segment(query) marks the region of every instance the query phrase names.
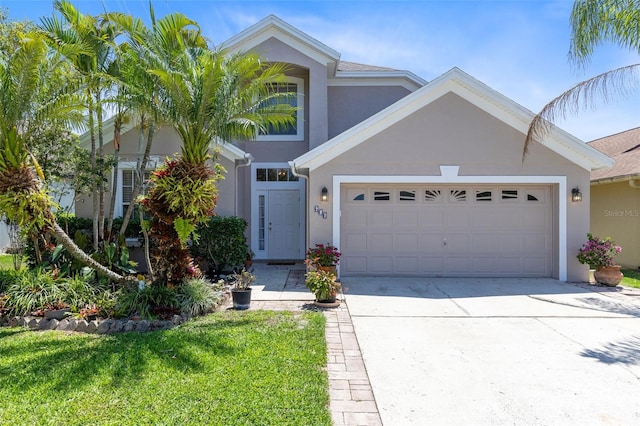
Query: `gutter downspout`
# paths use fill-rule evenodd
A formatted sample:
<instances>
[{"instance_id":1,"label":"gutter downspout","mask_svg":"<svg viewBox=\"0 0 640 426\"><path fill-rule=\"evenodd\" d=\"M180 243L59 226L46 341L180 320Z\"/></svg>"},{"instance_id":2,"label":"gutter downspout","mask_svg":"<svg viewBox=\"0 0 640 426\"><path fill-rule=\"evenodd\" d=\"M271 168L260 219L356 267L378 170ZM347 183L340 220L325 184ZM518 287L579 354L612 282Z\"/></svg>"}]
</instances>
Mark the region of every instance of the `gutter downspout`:
<instances>
[{"instance_id":1,"label":"gutter downspout","mask_svg":"<svg viewBox=\"0 0 640 426\"><path fill-rule=\"evenodd\" d=\"M308 172L305 174L298 170L293 160L288 162L292 174L297 177L305 180L305 202L306 210L304 215L305 221L305 247L307 247L309 243L310 227L308 213L310 210L308 193L309 195L309 177Z\"/></svg>"},{"instance_id":2,"label":"gutter downspout","mask_svg":"<svg viewBox=\"0 0 640 426\"><path fill-rule=\"evenodd\" d=\"M250 166L254 158L251 153L245 153L243 159L244 163L237 163L241 160L236 160L234 174L235 172L234 198L234 216L238 216L238 169Z\"/></svg>"}]
</instances>

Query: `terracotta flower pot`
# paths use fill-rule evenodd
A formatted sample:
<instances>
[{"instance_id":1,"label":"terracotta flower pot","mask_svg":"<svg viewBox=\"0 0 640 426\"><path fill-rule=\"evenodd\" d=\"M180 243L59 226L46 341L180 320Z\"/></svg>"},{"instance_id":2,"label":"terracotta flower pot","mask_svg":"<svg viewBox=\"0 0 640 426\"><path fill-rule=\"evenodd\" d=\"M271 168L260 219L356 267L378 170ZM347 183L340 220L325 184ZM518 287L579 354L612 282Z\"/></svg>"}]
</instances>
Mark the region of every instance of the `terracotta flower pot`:
<instances>
[{"instance_id":1,"label":"terracotta flower pot","mask_svg":"<svg viewBox=\"0 0 640 426\"><path fill-rule=\"evenodd\" d=\"M609 286L617 286L622 280L624 276L620 270L621 266L617 265L613 265L615 266L601 267L595 270L594 276L597 282Z\"/></svg>"},{"instance_id":2,"label":"terracotta flower pot","mask_svg":"<svg viewBox=\"0 0 640 426\"><path fill-rule=\"evenodd\" d=\"M332 274L337 277L337 269L336 265L332 265L326 266L318 265L317 268L319 270L331 273Z\"/></svg>"}]
</instances>

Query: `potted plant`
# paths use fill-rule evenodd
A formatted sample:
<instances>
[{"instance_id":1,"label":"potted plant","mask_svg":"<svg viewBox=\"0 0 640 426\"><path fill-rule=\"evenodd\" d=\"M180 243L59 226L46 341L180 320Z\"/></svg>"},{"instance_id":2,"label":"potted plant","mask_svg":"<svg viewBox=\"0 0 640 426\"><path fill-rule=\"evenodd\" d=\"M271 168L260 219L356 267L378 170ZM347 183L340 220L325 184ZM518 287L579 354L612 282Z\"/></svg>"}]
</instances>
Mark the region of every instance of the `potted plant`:
<instances>
[{"instance_id":1,"label":"potted plant","mask_svg":"<svg viewBox=\"0 0 640 426\"><path fill-rule=\"evenodd\" d=\"M336 276L333 273L319 269L310 269L305 275L305 284L314 295L316 299L314 303L319 306L336 306L340 303L337 300L337 292L341 289L341 284L336 280Z\"/></svg>"},{"instance_id":2,"label":"potted plant","mask_svg":"<svg viewBox=\"0 0 640 426\"><path fill-rule=\"evenodd\" d=\"M250 272L244 269L241 272L232 274L231 276L234 282L234 284L231 290L233 304L233 308L237 310L244 310L249 309L251 301L251 290L250 284L255 281L255 276Z\"/></svg>"},{"instance_id":3,"label":"potted plant","mask_svg":"<svg viewBox=\"0 0 640 426\"><path fill-rule=\"evenodd\" d=\"M337 248L330 244L325 245L323 244L316 244L314 248L309 248L306 254L307 259L306 262L308 266L313 266L318 269L328 271L337 276L337 269L336 267L339 261L341 254Z\"/></svg>"},{"instance_id":4,"label":"potted plant","mask_svg":"<svg viewBox=\"0 0 640 426\"><path fill-rule=\"evenodd\" d=\"M615 243L610 237L603 239L589 233L587 236L587 242L581 247L577 256L578 261L583 264L588 264L591 268L595 269L594 277L598 283L616 287L621 281L624 276L620 270L620 266L615 264L614 257L621 252L622 248Z\"/></svg>"}]
</instances>

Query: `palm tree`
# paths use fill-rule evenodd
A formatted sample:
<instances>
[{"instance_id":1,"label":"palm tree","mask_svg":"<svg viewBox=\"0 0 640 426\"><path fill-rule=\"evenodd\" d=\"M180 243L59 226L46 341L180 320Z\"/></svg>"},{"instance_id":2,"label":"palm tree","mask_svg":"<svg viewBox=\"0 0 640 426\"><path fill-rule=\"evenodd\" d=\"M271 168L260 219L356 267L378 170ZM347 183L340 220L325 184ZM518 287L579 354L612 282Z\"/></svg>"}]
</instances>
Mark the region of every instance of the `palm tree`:
<instances>
[{"instance_id":1,"label":"palm tree","mask_svg":"<svg viewBox=\"0 0 640 426\"><path fill-rule=\"evenodd\" d=\"M640 0L578 0L574 2L571 17L571 42L569 56L571 61L580 67L588 62L596 46L603 42L611 42L640 53ZM552 123L559 118L564 118L568 114L575 114L583 108L591 106L597 101L604 102L626 96L637 90L640 79L640 62L611 70L576 84L546 105L532 120L525 141L523 152L523 160L526 155L531 141L547 136L552 127Z\"/></svg>"},{"instance_id":2,"label":"palm tree","mask_svg":"<svg viewBox=\"0 0 640 426\"><path fill-rule=\"evenodd\" d=\"M166 121L160 108L160 88L158 78L146 71L159 62L172 63L186 47L207 47L206 41L200 33L197 23L178 13L171 14L157 20L152 5L150 5L151 28L146 27L142 20L120 13L109 13L108 18L123 31L129 35L129 41L119 46L119 53L122 65L122 77L127 95L126 101L130 109L137 113L140 136L136 178L131 197L134 201L142 190L147 164L149 160L156 126ZM120 234L124 234L135 207L135 203L130 203L124 216ZM143 150L142 138L145 131L147 135Z\"/></svg>"},{"instance_id":3,"label":"palm tree","mask_svg":"<svg viewBox=\"0 0 640 426\"><path fill-rule=\"evenodd\" d=\"M218 141L246 140L255 138L257 132L272 127L285 126L293 122L293 108L280 102L268 102L271 98L291 95L278 93L276 85L285 81L284 66L280 64L266 64L257 55L247 54L228 55L224 52L183 44L186 48L170 61L157 61L148 72L157 78L160 86L161 111L166 115L182 142L181 155L173 161L169 161L155 172L151 178L153 185L143 204L152 217L150 233L156 241L153 254L156 271L162 283L179 283L191 269L191 259L185 243L197 225L213 213L217 198L216 182L221 176L222 171L216 164L212 170L206 162L216 158L209 148Z\"/></svg>"},{"instance_id":4,"label":"palm tree","mask_svg":"<svg viewBox=\"0 0 640 426\"><path fill-rule=\"evenodd\" d=\"M34 156L27 151L25 144L34 129L44 122L51 121L70 125L79 121L80 117L77 113L81 105L75 95L77 87L72 84L70 88L53 84L56 73L65 71L65 63L58 61L55 55L50 55L46 43L35 33L24 35L19 47L11 52L0 52L0 211L4 213L10 221L15 222L25 231L33 234L52 233L56 238L72 255L112 280L120 281L124 278L96 262L79 249L57 223L51 209L53 203L43 186L44 176Z\"/></svg>"},{"instance_id":5,"label":"palm tree","mask_svg":"<svg viewBox=\"0 0 640 426\"><path fill-rule=\"evenodd\" d=\"M103 17L97 17L81 14L68 0L55 0L54 8L61 16L44 17L40 27L52 47L69 60L75 69L84 79L88 124L91 142L91 165L96 174L96 180L92 182L93 204L93 245L96 250L99 242L104 236L104 186L103 119L104 95L111 88L114 81L107 73L113 58L114 41L118 34L111 22ZM98 139L98 145L96 148L96 130Z\"/></svg>"}]
</instances>

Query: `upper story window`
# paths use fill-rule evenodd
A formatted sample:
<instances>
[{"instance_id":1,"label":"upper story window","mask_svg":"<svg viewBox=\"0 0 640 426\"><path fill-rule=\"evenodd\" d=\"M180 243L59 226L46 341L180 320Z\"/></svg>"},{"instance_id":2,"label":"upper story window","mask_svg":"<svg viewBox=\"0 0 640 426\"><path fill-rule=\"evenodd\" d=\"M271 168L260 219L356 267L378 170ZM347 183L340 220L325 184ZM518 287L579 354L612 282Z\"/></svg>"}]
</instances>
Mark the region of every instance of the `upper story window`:
<instances>
[{"instance_id":1,"label":"upper story window","mask_svg":"<svg viewBox=\"0 0 640 426\"><path fill-rule=\"evenodd\" d=\"M276 89L278 93L288 93L291 95L272 99L270 102L287 103L294 107L298 108L295 114L295 123L288 126L282 126L278 128L269 128L266 133L260 133L257 137L257 141L300 141L304 140L304 112L303 108L304 104L304 80L294 77L288 77L288 82L277 85Z\"/></svg>"}]
</instances>

